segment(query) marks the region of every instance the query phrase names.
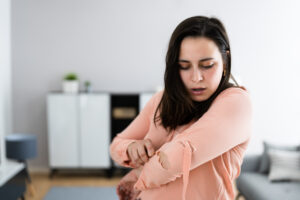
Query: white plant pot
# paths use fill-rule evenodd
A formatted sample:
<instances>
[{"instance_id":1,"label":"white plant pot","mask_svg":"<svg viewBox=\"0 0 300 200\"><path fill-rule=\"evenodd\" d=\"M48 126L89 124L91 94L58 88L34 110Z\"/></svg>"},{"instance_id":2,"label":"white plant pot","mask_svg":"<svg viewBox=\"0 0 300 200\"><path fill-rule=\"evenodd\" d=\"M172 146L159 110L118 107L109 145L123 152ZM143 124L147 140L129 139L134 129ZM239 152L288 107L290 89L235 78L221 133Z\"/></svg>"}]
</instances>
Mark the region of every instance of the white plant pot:
<instances>
[{"instance_id":1,"label":"white plant pot","mask_svg":"<svg viewBox=\"0 0 300 200\"><path fill-rule=\"evenodd\" d=\"M63 92L66 93L78 93L79 91L79 81L75 80L77 81L63 81Z\"/></svg>"}]
</instances>

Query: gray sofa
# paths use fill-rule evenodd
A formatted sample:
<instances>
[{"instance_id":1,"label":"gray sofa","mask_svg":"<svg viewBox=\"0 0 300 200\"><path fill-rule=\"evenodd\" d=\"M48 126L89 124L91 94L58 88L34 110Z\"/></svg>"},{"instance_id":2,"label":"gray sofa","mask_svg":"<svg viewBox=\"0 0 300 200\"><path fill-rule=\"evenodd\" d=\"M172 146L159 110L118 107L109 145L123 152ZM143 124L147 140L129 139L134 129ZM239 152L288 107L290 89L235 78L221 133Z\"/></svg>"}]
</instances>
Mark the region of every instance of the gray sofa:
<instances>
[{"instance_id":1,"label":"gray sofa","mask_svg":"<svg viewBox=\"0 0 300 200\"><path fill-rule=\"evenodd\" d=\"M246 155L242 163L240 176L236 180L236 186L238 190L238 194L235 200L239 200L242 195L246 200L300 200L300 182L293 181L277 182L272 182L268 180L268 174L258 172L259 165L260 163L261 155Z\"/></svg>"}]
</instances>

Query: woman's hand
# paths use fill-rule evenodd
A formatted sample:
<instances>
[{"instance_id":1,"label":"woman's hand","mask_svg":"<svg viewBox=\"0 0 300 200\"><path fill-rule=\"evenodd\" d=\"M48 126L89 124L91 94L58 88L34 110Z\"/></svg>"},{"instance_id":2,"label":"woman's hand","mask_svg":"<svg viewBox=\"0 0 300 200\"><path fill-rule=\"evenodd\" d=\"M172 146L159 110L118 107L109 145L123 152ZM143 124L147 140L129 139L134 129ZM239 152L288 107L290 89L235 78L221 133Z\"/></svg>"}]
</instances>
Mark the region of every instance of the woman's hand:
<instances>
[{"instance_id":1,"label":"woman's hand","mask_svg":"<svg viewBox=\"0 0 300 200\"><path fill-rule=\"evenodd\" d=\"M128 145L127 152L127 154L131 162L135 167L139 167L145 164L149 159L149 158L153 156L155 152L154 147L150 139L145 139L147 140L139 140L135 141Z\"/></svg>"},{"instance_id":2,"label":"woman's hand","mask_svg":"<svg viewBox=\"0 0 300 200\"><path fill-rule=\"evenodd\" d=\"M118 185L117 188L117 193L119 197L120 200L135 200L140 193L141 191L134 189L133 187L136 182L130 181L126 181L128 182L123 182Z\"/></svg>"},{"instance_id":3,"label":"woman's hand","mask_svg":"<svg viewBox=\"0 0 300 200\"><path fill-rule=\"evenodd\" d=\"M140 167L132 170L125 176L123 177L117 187L117 193L119 197L120 200L135 200L140 193L141 191L134 189L133 187L137 180L141 170L142 170L142 167Z\"/></svg>"}]
</instances>

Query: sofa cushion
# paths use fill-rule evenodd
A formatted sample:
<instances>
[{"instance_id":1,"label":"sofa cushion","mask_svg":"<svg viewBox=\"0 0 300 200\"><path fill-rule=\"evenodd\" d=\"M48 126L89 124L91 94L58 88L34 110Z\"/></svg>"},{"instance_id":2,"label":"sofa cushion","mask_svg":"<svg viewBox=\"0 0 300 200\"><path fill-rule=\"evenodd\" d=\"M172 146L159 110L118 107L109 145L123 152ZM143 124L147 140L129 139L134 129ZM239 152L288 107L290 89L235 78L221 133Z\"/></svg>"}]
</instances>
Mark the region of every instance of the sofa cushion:
<instances>
[{"instance_id":1,"label":"sofa cushion","mask_svg":"<svg viewBox=\"0 0 300 200\"><path fill-rule=\"evenodd\" d=\"M261 156L263 155L257 154L247 154L243 159L243 161L241 167L241 172L256 172L258 171L259 163L260 165Z\"/></svg>"},{"instance_id":2,"label":"sofa cushion","mask_svg":"<svg viewBox=\"0 0 300 200\"><path fill-rule=\"evenodd\" d=\"M277 145L269 143L270 142L263 141L263 148L264 148L260 163L259 167L258 172L267 174L268 173L269 173L270 166L270 162L269 155L268 153L270 149L276 149L283 150L296 151L300 149L299 146L295 145Z\"/></svg>"},{"instance_id":3,"label":"sofa cushion","mask_svg":"<svg viewBox=\"0 0 300 200\"><path fill-rule=\"evenodd\" d=\"M270 171L268 177L270 181L280 181L289 180L300 181L300 152L298 151L289 151L283 150L273 149L269 151L269 156L271 165L270 166Z\"/></svg>"},{"instance_id":4,"label":"sofa cushion","mask_svg":"<svg viewBox=\"0 0 300 200\"><path fill-rule=\"evenodd\" d=\"M268 175L252 172L245 172L240 175L236 181L236 185L238 190L245 196L247 200L281 200L285 199L294 200L299 200L300 194L300 182L293 181L289 182L270 182L268 179Z\"/></svg>"}]
</instances>

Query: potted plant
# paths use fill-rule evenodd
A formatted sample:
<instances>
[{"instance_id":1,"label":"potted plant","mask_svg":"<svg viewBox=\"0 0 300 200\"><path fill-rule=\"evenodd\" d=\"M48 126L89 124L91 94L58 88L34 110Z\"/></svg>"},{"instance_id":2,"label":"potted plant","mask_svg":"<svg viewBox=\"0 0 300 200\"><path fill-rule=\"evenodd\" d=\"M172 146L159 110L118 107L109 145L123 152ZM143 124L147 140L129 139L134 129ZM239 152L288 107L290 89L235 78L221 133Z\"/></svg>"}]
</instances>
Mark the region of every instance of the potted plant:
<instances>
[{"instance_id":1,"label":"potted plant","mask_svg":"<svg viewBox=\"0 0 300 200\"><path fill-rule=\"evenodd\" d=\"M79 81L78 77L76 73L69 73L65 75L63 79L63 92L68 93L78 93L79 91Z\"/></svg>"},{"instance_id":2,"label":"potted plant","mask_svg":"<svg viewBox=\"0 0 300 200\"><path fill-rule=\"evenodd\" d=\"M90 93L91 91L91 82L89 81L85 81L84 83L85 91L86 93Z\"/></svg>"}]
</instances>

